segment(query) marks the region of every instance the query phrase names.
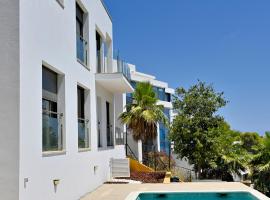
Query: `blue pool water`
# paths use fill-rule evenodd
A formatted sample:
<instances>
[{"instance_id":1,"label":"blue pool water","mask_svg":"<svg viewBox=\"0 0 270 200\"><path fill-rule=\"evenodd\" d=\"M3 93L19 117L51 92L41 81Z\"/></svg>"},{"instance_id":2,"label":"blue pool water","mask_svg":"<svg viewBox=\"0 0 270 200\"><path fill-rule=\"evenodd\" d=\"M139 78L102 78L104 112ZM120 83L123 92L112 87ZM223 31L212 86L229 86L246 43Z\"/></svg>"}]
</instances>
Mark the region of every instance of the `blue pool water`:
<instances>
[{"instance_id":1,"label":"blue pool water","mask_svg":"<svg viewBox=\"0 0 270 200\"><path fill-rule=\"evenodd\" d=\"M216 193L210 192L212 193L142 193L138 196L136 200L260 200L246 192L232 192Z\"/></svg>"}]
</instances>

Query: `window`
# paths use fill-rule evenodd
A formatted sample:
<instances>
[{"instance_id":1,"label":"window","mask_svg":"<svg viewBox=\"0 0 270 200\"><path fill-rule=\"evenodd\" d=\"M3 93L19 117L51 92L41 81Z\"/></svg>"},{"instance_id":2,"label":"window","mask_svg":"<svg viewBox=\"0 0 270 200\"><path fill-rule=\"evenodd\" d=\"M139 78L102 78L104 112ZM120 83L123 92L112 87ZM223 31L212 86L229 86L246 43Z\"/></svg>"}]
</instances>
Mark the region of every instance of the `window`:
<instances>
[{"instance_id":1,"label":"window","mask_svg":"<svg viewBox=\"0 0 270 200\"><path fill-rule=\"evenodd\" d=\"M159 100L164 101L165 99L165 89L164 88L160 88L155 86L153 86L153 89L156 94L156 96Z\"/></svg>"},{"instance_id":2,"label":"window","mask_svg":"<svg viewBox=\"0 0 270 200\"><path fill-rule=\"evenodd\" d=\"M77 44L77 58L79 62L86 66L88 65L88 39L87 41L88 33L86 26L88 20L88 16L87 13L85 13L81 6L77 3L76 4L76 26Z\"/></svg>"},{"instance_id":3,"label":"window","mask_svg":"<svg viewBox=\"0 0 270 200\"><path fill-rule=\"evenodd\" d=\"M165 93L165 101L170 102L171 102L171 94L169 93Z\"/></svg>"},{"instance_id":4,"label":"window","mask_svg":"<svg viewBox=\"0 0 270 200\"><path fill-rule=\"evenodd\" d=\"M106 102L106 117L107 133L107 145L108 147L111 146L115 145L112 143L114 143L113 140L113 132L111 122L109 121L111 121L110 117L111 119L110 108L110 103L108 102Z\"/></svg>"},{"instance_id":5,"label":"window","mask_svg":"<svg viewBox=\"0 0 270 200\"><path fill-rule=\"evenodd\" d=\"M42 67L42 148L43 152L50 151L58 151L62 150L63 146L62 139L63 133L63 114L59 113L58 108L59 107L58 102L59 97L58 96L58 74L49 69Z\"/></svg>"},{"instance_id":6,"label":"window","mask_svg":"<svg viewBox=\"0 0 270 200\"><path fill-rule=\"evenodd\" d=\"M97 97L97 122L98 138L98 148L99 148L103 147L102 139L101 130L102 125L101 120L102 111L101 106L101 97Z\"/></svg>"},{"instance_id":7,"label":"window","mask_svg":"<svg viewBox=\"0 0 270 200\"><path fill-rule=\"evenodd\" d=\"M96 30L96 42L97 58L97 73L101 73L103 72L102 63L102 50L101 52L102 46L102 38L98 32Z\"/></svg>"},{"instance_id":8,"label":"window","mask_svg":"<svg viewBox=\"0 0 270 200\"><path fill-rule=\"evenodd\" d=\"M83 88L79 86L77 88L78 110L78 145L79 149L89 148L89 119L86 118L86 103L87 97L86 90Z\"/></svg>"}]
</instances>

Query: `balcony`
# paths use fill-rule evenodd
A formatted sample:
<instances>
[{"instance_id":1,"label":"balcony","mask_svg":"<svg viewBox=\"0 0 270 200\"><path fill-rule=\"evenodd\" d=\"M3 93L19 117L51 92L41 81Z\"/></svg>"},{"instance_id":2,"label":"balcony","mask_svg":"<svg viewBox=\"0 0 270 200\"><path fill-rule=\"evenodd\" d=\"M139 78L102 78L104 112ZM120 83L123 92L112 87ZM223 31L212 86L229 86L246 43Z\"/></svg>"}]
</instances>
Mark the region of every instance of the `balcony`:
<instances>
[{"instance_id":1,"label":"balcony","mask_svg":"<svg viewBox=\"0 0 270 200\"><path fill-rule=\"evenodd\" d=\"M130 70L127 64L121 61L117 61L107 58L106 56L102 57L100 53L101 52L97 52L97 65L96 82L104 88L113 93L132 93L134 90L130 83Z\"/></svg>"},{"instance_id":2,"label":"balcony","mask_svg":"<svg viewBox=\"0 0 270 200\"><path fill-rule=\"evenodd\" d=\"M63 114L45 110L43 110L42 115L42 119L43 143L43 152L54 151L58 151L62 150L63 146L62 142L63 140L63 121L62 123Z\"/></svg>"},{"instance_id":3,"label":"balcony","mask_svg":"<svg viewBox=\"0 0 270 200\"><path fill-rule=\"evenodd\" d=\"M77 60L82 64L85 66L89 65L88 64L88 42L83 38L79 35L77 35Z\"/></svg>"},{"instance_id":4,"label":"balcony","mask_svg":"<svg viewBox=\"0 0 270 200\"><path fill-rule=\"evenodd\" d=\"M89 120L84 119L80 118L78 118L78 143L79 149L82 149L89 148L90 144L89 146Z\"/></svg>"}]
</instances>

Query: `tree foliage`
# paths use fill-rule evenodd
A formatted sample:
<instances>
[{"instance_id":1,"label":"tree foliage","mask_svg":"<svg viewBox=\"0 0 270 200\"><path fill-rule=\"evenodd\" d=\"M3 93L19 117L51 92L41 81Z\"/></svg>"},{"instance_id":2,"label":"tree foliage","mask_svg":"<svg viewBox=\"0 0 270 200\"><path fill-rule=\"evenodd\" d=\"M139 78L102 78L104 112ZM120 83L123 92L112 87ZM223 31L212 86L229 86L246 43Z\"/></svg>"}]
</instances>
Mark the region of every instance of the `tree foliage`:
<instances>
[{"instance_id":1,"label":"tree foliage","mask_svg":"<svg viewBox=\"0 0 270 200\"><path fill-rule=\"evenodd\" d=\"M270 133L268 132L266 132L265 136L262 140L262 145L258 152L258 154L256 154L251 162L252 167L253 171L253 177L252 177L255 184L255 188L269 195L270 195Z\"/></svg>"},{"instance_id":2,"label":"tree foliage","mask_svg":"<svg viewBox=\"0 0 270 200\"><path fill-rule=\"evenodd\" d=\"M222 92L220 93L215 91L212 85L208 85L205 83L200 81L186 91L183 87L176 90L176 95L174 101L174 108L177 114L171 127L170 138L174 143L174 150L181 158L186 157L190 163L194 165L197 172L199 172L200 178L211 178L210 175L214 176L218 175L226 180L232 180L231 173L239 173L239 169L245 171L251 158L246 148L250 148L253 143L248 140L241 141L241 136L245 139L247 138L239 132L231 130L230 126L224 121L223 117L217 114L219 110L227 104Z\"/></svg>"},{"instance_id":3,"label":"tree foliage","mask_svg":"<svg viewBox=\"0 0 270 200\"><path fill-rule=\"evenodd\" d=\"M241 134L241 139L243 147L249 152L249 153L254 154L258 153L258 151L261 147L262 143L262 139L259 135L258 133L254 132L246 132Z\"/></svg>"},{"instance_id":4,"label":"tree foliage","mask_svg":"<svg viewBox=\"0 0 270 200\"><path fill-rule=\"evenodd\" d=\"M157 135L157 122L163 122L166 126L168 122L163 112L163 105L157 105L158 100L154 91L150 83L146 82L142 82L137 84L135 91L133 95L134 100L132 104L126 106L126 111L120 114L119 118L123 124L126 124L128 129L132 131L133 137L136 141L140 140L144 141L155 139Z\"/></svg>"}]
</instances>

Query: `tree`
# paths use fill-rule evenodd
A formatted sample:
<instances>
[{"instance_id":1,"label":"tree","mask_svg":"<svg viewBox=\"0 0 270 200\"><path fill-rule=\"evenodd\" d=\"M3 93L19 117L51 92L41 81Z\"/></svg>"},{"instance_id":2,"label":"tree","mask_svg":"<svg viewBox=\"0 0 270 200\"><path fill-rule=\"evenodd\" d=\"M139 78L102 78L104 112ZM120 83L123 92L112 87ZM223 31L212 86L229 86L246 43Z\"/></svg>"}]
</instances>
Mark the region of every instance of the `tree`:
<instances>
[{"instance_id":1,"label":"tree","mask_svg":"<svg viewBox=\"0 0 270 200\"><path fill-rule=\"evenodd\" d=\"M222 179L226 181L233 181L233 179L232 174L235 173L239 175L240 175L240 170L245 172L248 168L249 163L251 159L251 156L247 150L243 147L243 143L241 141L241 136L242 136L241 132L236 131L232 130L228 124L224 124L226 125L220 127L219 130L222 134L218 137L216 142L217 146L218 159L216 161L217 166L217 170L220 174Z\"/></svg>"},{"instance_id":2,"label":"tree","mask_svg":"<svg viewBox=\"0 0 270 200\"><path fill-rule=\"evenodd\" d=\"M157 122L161 122L167 125L168 121L166 117L163 112L163 105L157 105L158 100L154 91L150 83L146 82L142 82L137 84L135 91L133 95L134 100L132 104L126 106L126 111L120 114L119 118L122 123L127 125L127 128L132 131L133 137L136 141L141 140L144 142L155 139L157 136Z\"/></svg>"},{"instance_id":3,"label":"tree","mask_svg":"<svg viewBox=\"0 0 270 200\"><path fill-rule=\"evenodd\" d=\"M270 148L270 133L268 132L266 132L265 136L263 139L263 145L262 145L260 150L259 150L257 155L255 155L251 163L253 170L253 178L252 176L255 186L255 188L259 190L264 193L266 193L269 197L270 195Z\"/></svg>"},{"instance_id":4,"label":"tree","mask_svg":"<svg viewBox=\"0 0 270 200\"><path fill-rule=\"evenodd\" d=\"M262 143L262 139L259 135L258 133L252 132L245 132L240 135L242 143L243 148L245 148L248 152L252 154L256 154L260 148L260 147Z\"/></svg>"},{"instance_id":5,"label":"tree","mask_svg":"<svg viewBox=\"0 0 270 200\"><path fill-rule=\"evenodd\" d=\"M187 90L181 87L176 89L176 94L173 102L174 108L177 114L172 124L169 137L174 143L174 150L180 158L186 157L189 160L190 164L194 164L195 170L199 173L199 177L201 177L201 172L210 166L214 165L218 155L216 151L217 147L216 141L223 132L217 131L210 131L217 129L222 125L224 125L224 121L222 117L216 114L219 109L225 106L228 102L223 98L223 93L219 93L215 91L212 85L208 85L204 82L198 81L198 83L194 85Z\"/></svg>"}]
</instances>

